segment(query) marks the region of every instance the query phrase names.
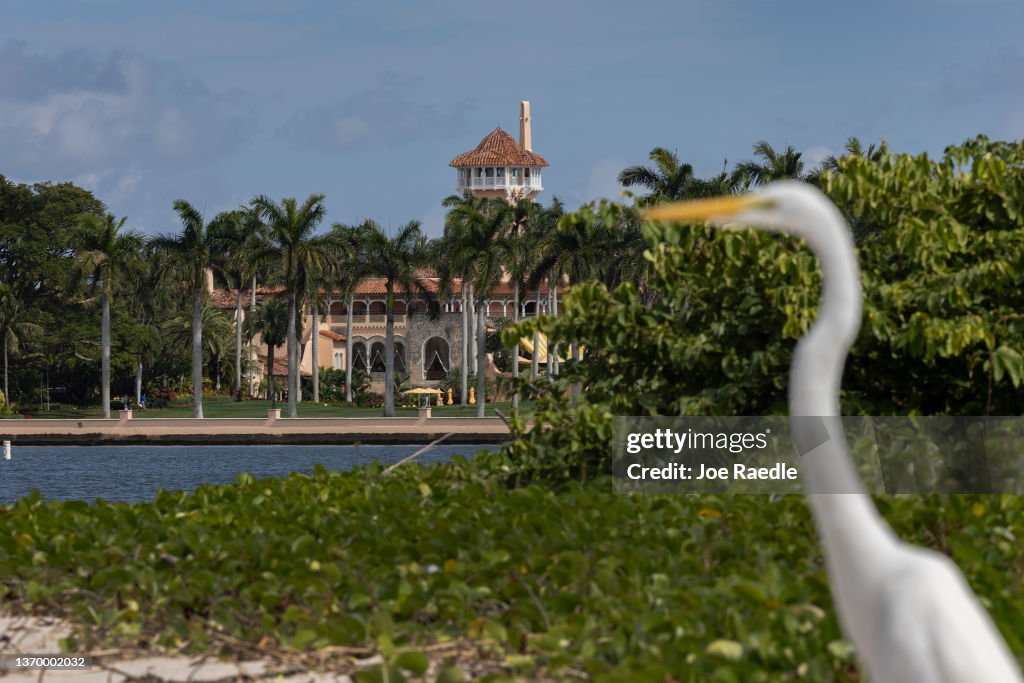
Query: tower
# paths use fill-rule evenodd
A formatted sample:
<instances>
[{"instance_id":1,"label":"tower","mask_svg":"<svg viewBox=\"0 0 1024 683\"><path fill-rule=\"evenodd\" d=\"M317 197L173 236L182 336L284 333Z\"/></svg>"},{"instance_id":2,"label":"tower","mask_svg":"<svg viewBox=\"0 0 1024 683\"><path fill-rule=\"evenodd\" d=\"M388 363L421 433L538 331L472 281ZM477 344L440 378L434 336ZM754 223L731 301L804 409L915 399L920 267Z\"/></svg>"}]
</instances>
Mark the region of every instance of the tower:
<instances>
[{"instance_id":1,"label":"tower","mask_svg":"<svg viewBox=\"0 0 1024 683\"><path fill-rule=\"evenodd\" d=\"M520 101L520 139L518 144L513 137L499 127L489 134L472 150L456 156L449 165L457 169L457 192L486 198L500 198L511 203L521 198L533 199L543 189L541 169L549 165L544 158L532 151L532 138L529 101Z\"/></svg>"}]
</instances>

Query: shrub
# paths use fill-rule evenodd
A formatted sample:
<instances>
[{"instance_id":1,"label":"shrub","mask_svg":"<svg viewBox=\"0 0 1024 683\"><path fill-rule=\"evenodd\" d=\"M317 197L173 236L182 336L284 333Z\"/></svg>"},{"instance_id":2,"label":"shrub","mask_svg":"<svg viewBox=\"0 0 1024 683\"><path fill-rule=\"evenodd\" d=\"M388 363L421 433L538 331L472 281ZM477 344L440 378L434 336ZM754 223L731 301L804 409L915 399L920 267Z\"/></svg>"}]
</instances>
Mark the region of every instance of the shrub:
<instances>
[{"instance_id":1,"label":"shrub","mask_svg":"<svg viewBox=\"0 0 1024 683\"><path fill-rule=\"evenodd\" d=\"M564 363L559 376L531 387L521 379L520 392L539 397L533 432L509 445L507 453L531 475L580 476L607 471L613 415L734 415L785 414L788 371L794 346L814 319L820 283L817 260L796 239L759 232L647 224L643 227L650 270L647 286L655 295L642 297L631 283L610 291L601 284L583 283L566 291L561 317L532 319L504 332L504 345L541 327L551 339L580 340L588 347L585 361ZM844 414L1020 414L1024 409L1024 394L1016 390L1024 378L1024 315L1020 311L1024 282L1019 276L1024 245L1024 143L991 143L983 138L947 149L942 160L887 154L873 160L851 156L840 161L840 173L825 177L823 187L866 231L858 252L865 292L864 325L846 365L842 398ZM634 208L603 202L580 212L574 220L613 224L638 220ZM575 381L585 389L575 408L564 398Z\"/></svg>"}]
</instances>

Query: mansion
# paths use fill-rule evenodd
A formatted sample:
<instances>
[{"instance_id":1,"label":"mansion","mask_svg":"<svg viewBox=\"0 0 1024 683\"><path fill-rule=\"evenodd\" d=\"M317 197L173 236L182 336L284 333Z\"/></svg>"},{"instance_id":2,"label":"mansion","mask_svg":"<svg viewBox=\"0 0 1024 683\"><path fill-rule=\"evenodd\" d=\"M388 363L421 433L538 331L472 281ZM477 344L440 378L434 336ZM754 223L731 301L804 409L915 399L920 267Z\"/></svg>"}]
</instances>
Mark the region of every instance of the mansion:
<instances>
[{"instance_id":1,"label":"mansion","mask_svg":"<svg viewBox=\"0 0 1024 683\"><path fill-rule=\"evenodd\" d=\"M311 377L315 367L344 370L351 360L353 367L367 370L371 377L371 391L383 391L385 346L386 304L385 280L371 277L360 283L353 295L351 337L351 359L346 355L348 310L344 299L327 297L326 313L317 321L319 330L315 353L313 339L314 320L310 310L304 313L300 342L300 373ZM415 299L407 303L402 291L396 291L394 317L395 371L409 374L411 387L436 386L451 370L460 368L463 362L462 296L457 294L438 302L440 312L430 317L426 301ZM521 102L519 143L499 127L488 135L472 150L456 156L449 165L456 168L457 192L514 202L521 198L533 199L542 189L542 168L549 164L532 150L529 102ZM486 319L514 318L513 290L509 283L501 283L484 303ZM521 292L519 317L524 318L548 313L549 297L546 285L542 284L539 289ZM257 335L253 342L255 359L255 387L267 376L268 348ZM253 292L247 289L242 292L243 317L264 299L281 293L279 288L258 288ZM236 291L214 290L211 277L208 284L214 305L234 316ZM274 376L284 377L287 373L286 345L274 349ZM428 291L438 293L437 277L425 277ZM485 372L491 376L497 372L490 360ZM460 283L456 280L454 290L460 292Z\"/></svg>"}]
</instances>

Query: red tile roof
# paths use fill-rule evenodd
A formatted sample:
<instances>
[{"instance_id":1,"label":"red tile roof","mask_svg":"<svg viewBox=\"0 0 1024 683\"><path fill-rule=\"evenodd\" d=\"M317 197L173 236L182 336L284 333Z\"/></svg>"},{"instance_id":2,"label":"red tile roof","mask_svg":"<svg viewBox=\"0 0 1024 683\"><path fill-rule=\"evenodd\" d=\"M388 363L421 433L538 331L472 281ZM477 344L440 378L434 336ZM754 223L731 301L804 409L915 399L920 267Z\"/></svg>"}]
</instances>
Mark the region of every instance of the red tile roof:
<instances>
[{"instance_id":1,"label":"red tile roof","mask_svg":"<svg viewBox=\"0 0 1024 683\"><path fill-rule=\"evenodd\" d=\"M334 341L345 341L347 337L334 331L330 330L321 329L319 332L320 335L328 338Z\"/></svg>"},{"instance_id":2,"label":"red tile roof","mask_svg":"<svg viewBox=\"0 0 1024 683\"><path fill-rule=\"evenodd\" d=\"M537 166L546 167L550 165L541 156L531 151L526 150L517 143L514 138L499 127L483 139L474 150L466 152L455 157L449 165L453 167L488 166Z\"/></svg>"},{"instance_id":3,"label":"red tile roof","mask_svg":"<svg viewBox=\"0 0 1024 683\"><path fill-rule=\"evenodd\" d=\"M386 293L386 281L381 278L369 278L360 283L355 293L356 299L368 296L378 296L383 297ZM212 303L232 315L236 304L236 290L216 289L210 295ZM257 287L257 304L273 296L281 296L285 293L281 286ZM495 287L491 298L511 298L513 293L512 285L506 281L500 283ZM437 277L425 276L423 280L428 292L437 295L439 282ZM246 312L250 307L251 289L247 288L242 291L242 307ZM536 294L533 288L519 292L523 301L529 301ZM456 279L450 296L455 299L460 299L460 281ZM404 296L404 289L399 286L395 290L396 297ZM547 290L546 282L540 285L541 292L546 294ZM340 294L327 294L331 298L341 299Z\"/></svg>"}]
</instances>

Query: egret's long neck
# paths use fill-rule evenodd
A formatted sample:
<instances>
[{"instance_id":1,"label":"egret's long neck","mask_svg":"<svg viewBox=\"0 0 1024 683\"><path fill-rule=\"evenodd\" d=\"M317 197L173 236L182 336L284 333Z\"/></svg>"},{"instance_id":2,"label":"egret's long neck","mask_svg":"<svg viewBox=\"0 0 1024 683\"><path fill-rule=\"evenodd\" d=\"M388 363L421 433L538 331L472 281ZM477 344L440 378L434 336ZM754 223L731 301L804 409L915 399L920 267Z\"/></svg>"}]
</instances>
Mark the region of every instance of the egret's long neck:
<instances>
[{"instance_id":1,"label":"egret's long neck","mask_svg":"<svg viewBox=\"0 0 1024 683\"><path fill-rule=\"evenodd\" d=\"M839 393L845 360L859 330L862 295L853 242L841 215L820 216L821 224L807 231L807 243L819 260L823 276L823 286L816 319L809 332L797 345L791 371L789 392L791 428L801 459L805 490L809 493L863 493L863 488L852 463L840 420ZM820 439L812 438L815 425L827 427L829 440L817 448ZM800 419L806 416L821 420Z\"/></svg>"},{"instance_id":2,"label":"egret's long neck","mask_svg":"<svg viewBox=\"0 0 1024 683\"><path fill-rule=\"evenodd\" d=\"M816 319L809 332L797 345L791 372L789 399L791 416L840 416L839 392L845 359L859 331L861 312L861 289L852 240L846 229L838 228L807 242L818 258L823 272L823 288Z\"/></svg>"},{"instance_id":3,"label":"egret's long neck","mask_svg":"<svg viewBox=\"0 0 1024 683\"><path fill-rule=\"evenodd\" d=\"M864 491L851 458L840 419L839 392L845 359L860 327L862 295L852 239L837 211L834 218L813 232L807 243L818 257L823 273L823 289L816 320L808 334L796 347L790 380L790 410L793 434L801 453L801 472L804 486L824 544L830 572L845 579L833 583L846 588L837 591L837 598L847 615L855 612L849 603L859 599L858 590L866 587L859 584L873 576L884 550L895 542L895 538ZM810 420L827 428L829 440L807 452L807 446L817 445L817 440L808 441L802 416L820 417L822 421Z\"/></svg>"}]
</instances>

